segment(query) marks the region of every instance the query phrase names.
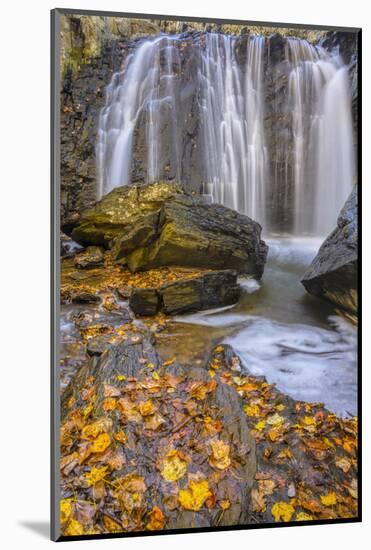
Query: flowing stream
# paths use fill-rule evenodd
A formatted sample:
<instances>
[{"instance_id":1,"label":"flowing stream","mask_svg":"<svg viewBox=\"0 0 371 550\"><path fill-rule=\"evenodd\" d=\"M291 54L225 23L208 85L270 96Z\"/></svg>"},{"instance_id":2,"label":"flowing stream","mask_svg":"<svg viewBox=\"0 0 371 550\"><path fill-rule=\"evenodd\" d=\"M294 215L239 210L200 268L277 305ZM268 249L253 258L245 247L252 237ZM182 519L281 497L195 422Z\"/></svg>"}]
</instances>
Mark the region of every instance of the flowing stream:
<instances>
[{"instance_id":1,"label":"flowing stream","mask_svg":"<svg viewBox=\"0 0 371 550\"><path fill-rule=\"evenodd\" d=\"M336 49L331 51L295 38L286 39L284 58L281 64L283 92L272 101L268 97L269 40L259 36L242 39L217 33L197 34L193 36L164 35L140 41L106 89L106 103L100 114L97 145L98 198L120 185L131 184L138 134L145 132L143 161L146 182L159 181L169 168L163 157L170 158L175 180L182 182L184 177L184 153L190 114L183 107L191 95L196 105L197 132L192 136L194 150L200 155L199 172L194 175L200 185L199 191L209 196L210 201L221 203L250 216L261 223L271 249L262 281L242 280L243 297L236 306L225 311L207 312L175 318L160 339L159 345L165 355L175 354L188 361L202 361L213 342L221 339L233 346L242 359L244 367L254 374L263 374L283 391L297 399L324 402L328 408L342 415L355 414L357 404L356 359L356 329L345 320L335 315L333 307L306 294L300 282L301 276L315 255L322 241L335 226L338 214L350 192L355 174L348 70ZM289 213L290 227L285 229L286 237L269 237L275 234L271 213L280 196L285 196L279 214L283 219ZM278 182L270 161L275 157L275 147L283 149L284 179ZM284 141L278 144L267 135L267 123L274 116ZM184 66L196 66L185 78Z\"/></svg>"}]
</instances>

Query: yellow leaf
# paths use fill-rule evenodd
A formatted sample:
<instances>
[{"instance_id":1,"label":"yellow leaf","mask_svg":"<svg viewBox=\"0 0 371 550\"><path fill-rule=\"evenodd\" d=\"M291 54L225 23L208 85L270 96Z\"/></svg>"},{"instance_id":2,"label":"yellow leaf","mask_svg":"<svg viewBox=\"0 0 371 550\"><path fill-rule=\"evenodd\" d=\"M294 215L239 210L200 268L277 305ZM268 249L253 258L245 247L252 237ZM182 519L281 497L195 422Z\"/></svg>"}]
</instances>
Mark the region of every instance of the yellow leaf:
<instances>
[{"instance_id":1,"label":"yellow leaf","mask_svg":"<svg viewBox=\"0 0 371 550\"><path fill-rule=\"evenodd\" d=\"M72 499L62 499L60 502L60 523L63 524L67 522L70 518L72 514L72 508L71 503L72 505Z\"/></svg>"},{"instance_id":2,"label":"yellow leaf","mask_svg":"<svg viewBox=\"0 0 371 550\"><path fill-rule=\"evenodd\" d=\"M214 351L216 352L214 353L220 353L224 351L224 347L223 346L219 346L217 347L216 347Z\"/></svg>"},{"instance_id":3,"label":"yellow leaf","mask_svg":"<svg viewBox=\"0 0 371 550\"><path fill-rule=\"evenodd\" d=\"M163 364L163 366L168 366L174 363L175 362L175 358L174 358L170 360L166 360Z\"/></svg>"},{"instance_id":4,"label":"yellow leaf","mask_svg":"<svg viewBox=\"0 0 371 550\"><path fill-rule=\"evenodd\" d=\"M102 480L105 476L108 468L105 466L101 467L92 467L91 471L86 473L85 472L85 476L86 482L88 486L92 486L96 484L97 482Z\"/></svg>"},{"instance_id":5,"label":"yellow leaf","mask_svg":"<svg viewBox=\"0 0 371 550\"><path fill-rule=\"evenodd\" d=\"M115 439L119 442L123 444L125 444L127 442L127 438L125 432L121 430L122 431L117 432L114 436Z\"/></svg>"},{"instance_id":6,"label":"yellow leaf","mask_svg":"<svg viewBox=\"0 0 371 550\"><path fill-rule=\"evenodd\" d=\"M212 494L209 488L208 481L206 480L198 481L190 480L189 484L187 489L179 491L179 502L186 510L199 511L202 507L205 502Z\"/></svg>"},{"instance_id":7,"label":"yellow leaf","mask_svg":"<svg viewBox=\"0 0 371 550\"><path fill-rule=\"evenodd\" d=\"M316 421L314 417L306 416L305 416L303 420L304 424L308 426L312 425L316 425Z\"/></svg>"},{"instance_id":8,"label":"yellow leaf","mask_svg":"<svg viewBox=\"0 0 371 550\"><path fill-rule=\"evenodd\" d=\"M228 510L230 508L231 504L229 500L228 499L224 499L220 501L220 507L224 510Z\"/></svg>"},{"instance_id":9,"label":"yellow leaf","mask_svg":"<svg viewBox=\"0 0 371 550\"><path fill-rule=\"evenodd\" d=\"M170 451L163 462L163 466L161 472L162 477L167 481L176 481L180 479L184 476L186 472L187 466L186 462L180 457L178 451Z\"/></svg>"},{"instance_id":10,"label":"yellow leaf","mask_svg":"<svg viewBox=\"0 0 371 550\"><path fill-rule=\"evenodd\" d=\"M166 519L162 511L159 507L156 506L155 505L149 514L149 521L146 526L146 529L151 530L162 530L166 522Z\"/></svg>"},{"instance_id":11,"label":"yellow leaf","mask_svg":"<svg viewBox=\"0 0 371 550\"><path fill-rule=\"evenodd\" d=\"M279 404L274 408L278 411L281 412L286 409L285 405L281 404Z\"/></svg>"},{"instance_id":12,"label":"yellow leaf","mask_svg":"<svg viewBox=\"0 0 371 550\"><path fill-rule=\"evenodd\" d=\"M121 532L123 529L122 525L114 520L110 517L105 515L103 515L103 522L105 527L107 531L114 533L115 532Z\"/></svg>"},{"instance_id":13,"label":"yellow leaf","mask_svg":"<svg viewBox=\"0 0 371 550\"><path fill-rule=\"evenodd\" d=\"M323 505L328 506L332 506L336 504L337 502L337 497L335 493L336 492L331 492L325 495L321 495L320 498Z\"/></svg>"},{"instance_id":14,"label":"yellow leaf","mask_svg":"<svg viewBox=\"0 0 371 550\"><path fill-rule=\"evenodd\" d=\"M274 429L270 429L268 432L268 436L271 441L273 442L277 440L280 436L280 434Z\"/></svg>"},{"instance_id":15,"label":"yellow leaf","mask_svg":"<svg viewBox=\"0 0 371 550\"><path fill-rule=\"evenodd\" d=\"M116 377L118 381L122 381L126 380L126 376L124 375L117 375L117 377Z\"/></svg>"},{"instance_id":16,"label":"yellow leaf","mask_svg":"<svg viewBox=\"0 0 371 550\"><path fill-rule=\"evenodd\" d=\"M160 376L159 375L156 371L152 373L152 378L157 381L161 380L160 379Z\"/></svg>"},{"instance_id":17,"label":"yellow leaf","mask_svg":"<svg viewBox=\"0 0 371 550\"><path fill-rule=\"evenodd\" d=\"M260 421L256 424L254 428L259 431L263 431L266 425L266 422L263 420Z\"/></svg>"},{"instance_id":18,"label":"yellow leaf","mask_svg":"<svg viewBox=\"0 0 371 550\"><path fill-rule=\"evenodd\" d=\"M279 459L286 459L284 458L290 459L294 456L293 455L292 451L288 448L284 449L277 455L278 460Z\"/></svg>"},{"instance_id":19,"label":"yellow leaf","mask_svg":"<svg viewBox=\"0 0 371 550\"><path fill-rule=\"evenodd\" d=\"M92 445L92 449L91 449L93 453L99 453L105 451L110 445L110 437L107 433L103 433L98 436L94 441Z\"/></svg>"},{"instance_id":20,"label":"yellow leaf","mask_svg":"<svg viewBox=\"0 0 371 550\"><path fill-rule=\"evenodd\" d=\"M63 533L66 536L72 536L83 535L84 533L84 529L81 523L74 519L72 519L68 524L66 528Z\"/></svg>"},{"instance_id":21,"label":"yellow leaf","mask_svg":"<svg viewBox=\"0 0 371 550\"><path fill-rule=\"evenodd\" d=\"M306 521L313 520L313 518L311 515L304 512L300 512L296 515L295 520L296 521Z\"/></svg>"},{"instance_id":22,"label":"yellow leaf","mask_svg":"<svg viewBox=\"0 0 371 550\"><path fill-rule=\"evenodd\" d=\"M274 414L267 418L267 422L268 424L273 426L277 426L281 425L284 421L284 417L281 416L277 413Z\"/></svg>"},{"instance_id":23,"label":"yellow leaf","mask_svg":"<svg viewBox=\"0 0 371 550\"><path fill-rule=\"evenodd\" d=\"M258 417L260 414L260 409L258 405L244 405L243 409L246 415L249 416L254 417Z\"/></svg>"},{"instance_id":24,"label":"yellow leaf","mask_svg":"<svg viewBox=\"0 0 371 550\"><path fill-rule=\"evenodd\" d=\"M98 420L93 423L87 425L82 429L81 438L90 440L92 439L96 439L99 434L109 431L112 426L112 421L108 418L103 418Z\"/></svg>"},{"instance_id":25,"label":"yellow leaf","mask_svg":"<svg viewBox=\"0 0 371 550\"><path fill-rule=\"evenodd\" d=\"M156 411L156 409L154 405L152 400L151 399L144 402L139 403L138 407L139 411L142 416L146 416L153 415Z\"/></svg>"},{"instance_id":26,"label":"yellow leaf","mask_svg":"<svg viewBox=\"0 0 371 550\"><path fill-rule=\"evenodd\" d=\"M224 470L229 467L231 463L230 454L230 446L222 441L223 440L213 439L210 444L212 450L212 454L209 460L210 464L215 468L220 470Z\"/></svg>"},{"instance_id":27,"label":"yellow leaf","mask_svg":"<svg viewBox=\"0 0 371 550\"><path fill-rule=\"evenodd\" d=\"M83 409L83 413L84 419L88 418L92 412L94 407L92 403L90 403Z\"/></svg>"},{"instance_id":28,"label":"yellow leaf","mask_svg":"<svg viewBox=\"0 0 371 550\"><path fill-rule=\"evenodd\" d=\"M115 398L111 397L108 397L107 399L106 397L102 403L102 406L103 410L108 411L114 410L116 405L116 401Z\"/></svg>"},{"instance_id":29,"label":"yellow leaf","mask_svg":"<svg viewBox=\"0 0 371 550\"><path fill-rule=\"evenodd\" d=\"M281 502L276 502L272 507L271 512L276 522L282 521L285 522L289 522L295 512L295 511L294 507L290 504L285 502L279 501Z\"/></svg>"},{"instance_id":30,"label":"yellow leaf","mask_svg":"<svg viewBox=\"0 0 371 550\"><path fill-rule=\"evenodd\" d=\"M208 373L211 378L214 378L216 373L215 372L215 371L210 369L209 368Z\"/></svg>"}]
</instances>

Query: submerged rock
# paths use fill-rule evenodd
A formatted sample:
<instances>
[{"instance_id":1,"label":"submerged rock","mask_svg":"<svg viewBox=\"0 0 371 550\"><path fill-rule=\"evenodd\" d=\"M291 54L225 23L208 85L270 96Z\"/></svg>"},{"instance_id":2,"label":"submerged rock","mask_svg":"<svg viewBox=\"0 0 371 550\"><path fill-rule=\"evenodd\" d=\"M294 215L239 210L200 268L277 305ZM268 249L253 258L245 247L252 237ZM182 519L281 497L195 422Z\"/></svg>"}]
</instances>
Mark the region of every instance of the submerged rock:
<instances>
[{"instance_id":1,"label":"submerged rock","mask_svg":"<svg viewBox=\"0 0 371 550\"><path fill-rule=\"evenodd\" d=\"M357 186L355 186L352 191L339 216L335 230L329 235L320 248L317 255L303 277L301 282L309 293L326 299L343 309L357 315L357 277L358 247Z\"/></svg>"},{"instance_id":2,"label":"submerged rock","mask_svg":"<svg viewBox=\"0 0 371 550\"><path fill-rule=\"evenodd\" d=\"M108 194L92 209L83 214L79 224L72 232L73 239L82 244L97 244L112 248L113 257L122 265L127 265L132 272L167 266L198 267L214 269L231 269L260 278L262 276L268 248L261 238L261 226L250 218L219 204L206 204L202 198L188 194L178 184L161 182L152 184L120 187Z\"/></svg>"},{"instance_id":3,"label":"submerged rock","mask_svg":"<svg viewBox=\"0 0 371 550\"><path fill-rule=\"evenodd\" d=\"M220 271L209 271L201 275L165 284L157 288L134 288L130 296L129 303L131 308L136 315L154 315L161 310L165 313L171 315L202 310L231 305L237 302L240 295L241 289L237 282L237 273L232 270L224 270Z\"/></svg>"}]
</instances>

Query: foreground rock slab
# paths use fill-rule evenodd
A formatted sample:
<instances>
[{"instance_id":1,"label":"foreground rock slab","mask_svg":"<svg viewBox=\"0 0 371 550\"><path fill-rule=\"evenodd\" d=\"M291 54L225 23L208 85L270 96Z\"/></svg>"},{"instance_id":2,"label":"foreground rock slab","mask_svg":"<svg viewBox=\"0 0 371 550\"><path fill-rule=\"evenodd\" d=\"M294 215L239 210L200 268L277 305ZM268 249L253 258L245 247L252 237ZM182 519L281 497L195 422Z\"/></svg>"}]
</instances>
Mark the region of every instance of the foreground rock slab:
<instances>
[{"instance_id":1,"label":"foreground rock slab","mask_svg":"<svg viewBox=\"0 0 371 550\"><path fill-rule=\"evenodd\" d=\"M262 276L268 248L261 238L261 228L258 223L235 211L217 204L206 204L202 197L188 194L177 184L169 183L156 183L143 185L120 187L108 194L92 209L83 214L78 225L73 229L72 238L84 246L92 244L111 248L114 259L122 265L127 265L132 272L167 266L197 267L215 269L232 269L258 278Z\"/></svg>"},{"instance_id":2,"label":"foreground rock slab","mask_svg":"<svg viewBox=\"0 0 371 550\"><path fill-rule=\"evenodd\" d=\"M249 509L250 493L256 471L255 442L250 432L239 396L228 384L211 379L206 369L180 365L173 361L163 362L156 352L153 337L146 332L128 331L123 339L97 360L93 358L77 375L64 395L62 404L61 453L61 510L67 512L60 517L63 534L122 532L142 530L183 529L212 526L245 524L251 521Z\"/></svg>"},{"instance_id":3,"label":"foreground rock slab","mask_svg":"<svg viewBox=\"0 0 371 550\"><path fill-rule=\"evenodd\" d=\"M357 314L358 295L357 282L358 246L357 187L355 186L340 214L335 229L323 243L317 255L303 277L301 282L309 293L326 299L332 302L337 306L353 314Z\"/></svg>"}]
</instances>

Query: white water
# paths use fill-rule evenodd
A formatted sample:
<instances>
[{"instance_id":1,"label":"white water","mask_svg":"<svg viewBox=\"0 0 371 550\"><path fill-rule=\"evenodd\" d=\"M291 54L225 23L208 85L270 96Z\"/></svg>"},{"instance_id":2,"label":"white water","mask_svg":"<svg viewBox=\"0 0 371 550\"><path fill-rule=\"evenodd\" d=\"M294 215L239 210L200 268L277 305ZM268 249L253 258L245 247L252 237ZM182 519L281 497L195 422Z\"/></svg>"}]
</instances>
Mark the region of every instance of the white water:
<instances>
[{"instance_id":1,"label":"white water","mask_svg":"<svg viewBox=\"0 0 371 550\"><path fill-rule=\"evenodd\" d=\"M146 181L151 182L163 178L165 158L171 157L174 178L182 182L182 154L185 137L187 113L182 112L182 91L191 83L182 81L182 53L185 45L197 59L198 69L192 73L198 101L199 131L196 137L196 146L200 151L203 177L195 176L197 185L213 200L246 214L260 222L267 233L270 228L269 206L276 201L277 184L269 173L269 161L274 152L267 149L264 127L266 108L265 56L269 47L264 37L252 37L241 46L235 37L208 32L203 40L164 35L142 41L128 57L122 70L114 75L106 90L106 103L100 114L97 144L98 199L116 187L131 183L136 132L144 124L146 157L144 163ZM288 38L286 48L287 84L285 109L288 113L290 138L285 151L286 180L283 184L287 206L293 210L292 234L326 236L334 227L340 210L350 192L354 177L354 158L348 72L336 50L330 53L303 40ZM293 197L289 197L291 184Z\"/></svg>"},{"instance_id":2,"label":"white water","mask_svg":"<svg viewBox=\"0 0 371 550\"><path fill-rule=\"evenodd\" d=\"M179 74L174 68L179 63L178 54L179 42L177 37L162 36L154 39L144 41L127 59L124 67L121 72L115 73L106 89L106 103L100 114L96 149L98 181L97 196L100 198L116 187L129 184L131 180L134 134L141 114L145 114L147 153L147 181L151 182L160 179L161 144L160 124L164 117L170 117L172 129L169 141L174 148L177 170L177 179L181 180L180 169L180 143L181 135L178 130ZM160 64L160 55L163 60Z\"/></svg>"},{"instance_id":3,"label":"white water","mask_svg":"<svg viewBox=\"0 0 371 550\"><path fill-rule=\"evenodd\" d=\"M253 37L247 44L245 75L236 59L235 49L236 39L230 36L210 33L207 37L199 74L201 90L201 113L204 160L206 172L206 193L211 195L214 201L245 213L264 225L268 159L264 141L263 72L263 55L265 41L263 37Z\"/></svg>"},{"instance_id":4,"label":"white water","mask_svg":"<svg viewBox=\"0 0 371 550\"><path fill-rule=\"evenodd\" d=\"M352 127L348 75L340 57L336 52L328 53L323 48L314 46L303 40L289 38L287 44L287 60L290 65L288 106L292 112L294 203L294 235L313 234L325 236L335 227L337 217L351 191L354 175L354 163ZM287 164L290 158L288 154Z\"/></svg>"},{"instance_id":5,"label":"white water","mask_svg":"<svg viewBox=\"0 0 371 550\"><path fill-rule=\"evenodd\" d=\"M279 390L296 399L308 402L323 402L328 409L342 416L357 414L357 329L350 323L335 315L331 306L306 294L299 281L301 275L318 250L318 241L314 239L273 239L269 241L270 250L269 259L261 282L257 284L254 280L244 281L245 293L233 309L203 312L175 317L175 322L195 326L195 331L211 331L218 338L224 333L224 342L230 344L241 359L243 367L254 375L264 375L270 383L276 383Z\"/></svg>"}]
</instances>

